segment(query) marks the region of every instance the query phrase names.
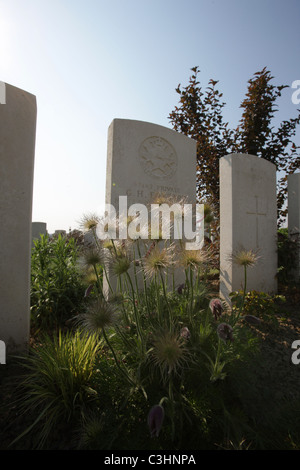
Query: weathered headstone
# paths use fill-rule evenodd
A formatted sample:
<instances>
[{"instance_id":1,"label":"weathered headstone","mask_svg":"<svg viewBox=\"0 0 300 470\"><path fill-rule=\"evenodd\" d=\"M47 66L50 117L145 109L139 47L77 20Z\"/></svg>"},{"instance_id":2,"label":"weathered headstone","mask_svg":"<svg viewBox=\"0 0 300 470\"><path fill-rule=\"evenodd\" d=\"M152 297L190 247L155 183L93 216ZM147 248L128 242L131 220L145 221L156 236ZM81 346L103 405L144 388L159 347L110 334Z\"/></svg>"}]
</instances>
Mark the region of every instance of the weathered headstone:
<instances>
[{"instance_id":1,"label":"weathered headstone","mask_svg":"<svg viewBox=\"0 0 300 470\"><path fill-rule=\"evenodd\" d=\"M247 290L263 291L267 293L275 293L277 289L276 275L277 271L277 213L276 190L276 166L266 160L255 156L243 154L230 154L220 159L220 296L230 304L229 293L244 288L244 269L233 261L233 257L241 250L257 252L259 258L256 264L247 270Z\"/></svg>"},{"instance_id":2,"label":"weathered headstone","mask_svg":"<svg viewBox=\"0 0 300 470\"><path fill-rule=\"evenodd\" d=\"M128 196L128 205L139 203L148 204L156 193L162 193L189 198L191 203L195 203L196 199L196 145L195 141L166 127L151 123L140 121L121 119L114 119L109 128L108 133L106 190L106 203L112 204L118 208L119 196Z\"/></svg>"},{"instance_id":3,"label":"weathered headstone","mask_svg":"<svg viewBox=\"0 0 300 470\"><path fill-rule=\"evenodd\" d=\"M32 222L32 245L34 245L33 241L36 240L40 239L41 234L42 235L46 235L47 233L47 224L43 222Z\"/></svg>"},{"instance_id":4,"label":"weathered headstone","mask_svg":"<svg viewBox=\"0 0 300 470\"><path fill-rule=\"evenodd\" d=\"M293 240L297 240L300 244L300 173L295 173L288 176L288 229L289 235ZM299 279L300 273L300 251L298 248L298 266L295 273L295 277Z\"/></svg>"},{"instance_id":5,"label":"weathered headstone","mask_svg":"<svg viewBox=\"0 0 300 470\"><path fill-rule=\"evenodd\" d=\"M36 100L35 96L11 85L5 84L5 103L0 105L0 218L1 222L0 241L0 340L5 342L8 352L26 347L29 339L30 319L30 266L31 244L32 198L36 126Z\"/></svg>"},{"instance_id":6,"label":"weathered headstone","mask_svg":"<svg viewBox=\"0 0 300 470\"><path fill-rule=\"evenodd\" d=\"M196 145L195 141L166 127L147 122L122 119L114 119L111 124L108 131L107 165L106 184L106 204L112 205L115 209L117 214L123 210L119 207L120 196L127 196L127 208L134 204L150 205L157 194L162 194L170 196L176 200L185 199L186 203L196 204Z\"/></svg>"}]
</instances>

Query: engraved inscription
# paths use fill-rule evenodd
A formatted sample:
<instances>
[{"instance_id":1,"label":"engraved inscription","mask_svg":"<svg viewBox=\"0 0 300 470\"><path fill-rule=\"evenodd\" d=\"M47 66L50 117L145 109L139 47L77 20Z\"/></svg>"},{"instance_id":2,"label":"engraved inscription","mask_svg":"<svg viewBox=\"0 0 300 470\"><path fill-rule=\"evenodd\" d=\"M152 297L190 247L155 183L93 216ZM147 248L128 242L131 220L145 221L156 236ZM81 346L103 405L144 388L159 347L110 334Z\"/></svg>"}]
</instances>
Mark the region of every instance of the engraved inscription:
<instances>
[{"instance_id":1,"label":"engraved inscription","mask_svg":"<svg viewBox=\"0 0 300 470\"><path fill-rule=\"evenodd\" d=\"M169 142L163 138L155 136L144 139L139 150L139 156L140 162L145 173L152 177L164 179L172 177L176 171L177 167L177 155L175 150Z\"/></svg>"}]
</instances>

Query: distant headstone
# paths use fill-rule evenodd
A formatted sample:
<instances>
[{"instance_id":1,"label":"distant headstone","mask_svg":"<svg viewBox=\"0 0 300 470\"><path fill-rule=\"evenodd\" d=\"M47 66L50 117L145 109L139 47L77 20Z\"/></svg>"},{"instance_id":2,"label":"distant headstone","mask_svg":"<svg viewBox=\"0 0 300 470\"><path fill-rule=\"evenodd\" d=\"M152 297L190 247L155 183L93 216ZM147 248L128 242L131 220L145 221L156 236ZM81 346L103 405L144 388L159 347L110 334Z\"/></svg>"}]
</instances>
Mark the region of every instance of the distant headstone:
<instances>
[{"instance_id":1,"label":"distant headstone","mask_svg":"<svg viewBox=\"0 0 300 470\"><path fill-rule=\"evenodd\" d=\"M42 235L46 235L47 233L47 224L43 222L32 222L32 244L33 246L33 241L36 240L40 239L41 234Z\"/></svg>"},{"instance_id":2,"label":"distant headstone","mask_svg":"<svg viewBox=\"0 0 300 470\"><path fill-rule=\"evenodd\" d=\"M66 230L55 230L54 235L58 237L60 234L62 237L66 236Z\"/></svg>"},{"instance_id":3,"label":"distant headstone","mask_svg":"<svg viewBox=\"0 0 300 470\"><path fill-rule=\"evenodd\" d=\"M277 271L277 213L276 190L276 166L266 160L255 156L243 154L230 154L220 159L220 296L230 304L229 294L234 291L242 289L244 285L244 269L233 261L233 256L242 250L251 250L257 253L259 257L257 264L247 270L247 290L263 291L267 293L275 293L277 289L276 275Z\"/></svg>"},{"instance_id":4,"label":"distant headstone","mask_svg":"<svg viewBox=\"0 0 300 470\"><path fill-rule=\"evenodd\" d=\"M143 121L120 119L114 119L108 130L107 166L106 181L106 204L113 205L118 215L121 210L119 206L120 196L127 196L127 206L140 203L146 206L154 202L154 197L158 194L170 196L177 201L184 198L187 203L196 204L196 142L180 133L160 125Z\"/></svg>"},{"instance_id":5,"label":"distant headstone","mask_svg":"<svg viewBox=\"0 0 300 470\"><path fill-rule=\"evenodd\" d=\"M288 229L289 235L292 239L297 240L300 244L300 173L295 173L288 176ZM298 250L298 267L295 273L295 277L299 279L300 273L300 250Z\"/></svg>"},{"instance_id":6,"label":"distant headstone","mask_svg":"<svg viewBox=\"0 0 300 470\"><path fill-rule=\"evenodd\" d=\"M1 222L0 243L0 340L5 342L8 352L26 347L29 339L30 319L30 266L31 244L32 200L36 126L36 99L33 95L13 86L5 84L5 96L2 91L6 103L0 105L0 218Z\"/></svg>"}]
</instances>

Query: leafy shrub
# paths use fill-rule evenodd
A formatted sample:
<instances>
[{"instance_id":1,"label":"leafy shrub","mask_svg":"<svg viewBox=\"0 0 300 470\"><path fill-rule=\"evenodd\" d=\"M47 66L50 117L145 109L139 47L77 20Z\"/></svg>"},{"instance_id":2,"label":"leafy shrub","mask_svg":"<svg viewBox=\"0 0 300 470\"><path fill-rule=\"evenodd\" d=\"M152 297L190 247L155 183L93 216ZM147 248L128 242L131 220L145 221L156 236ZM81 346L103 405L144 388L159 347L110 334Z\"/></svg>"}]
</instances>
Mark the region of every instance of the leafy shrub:
<instances>
[{"instance_id":1,"label":"leafy shrub","mask_svg":"<svg viewBox=\"0 0 300 470\"><path fill-rule=\"evenodd\" d=\"M31 319L33 328L52 329L64 326L65 322L80 309L84 294L84 287L80 273L77 267L77 262L79 254L74 238L67 240L60 236L56 238L51 239L47 236L41 236L40 240L35 240L31 260Z\"/></svg>"},{"instance_id":2,"label":"leafy shrub","mask_svg":"<svg viewBox=\"0 0 300 470\"><path fill-rule=\"evenodd\" d=\"M231 299L233 303L233 312L240 309L242 305L242 316L250 315L256 317L260 319L268 320L276 322L276 317L273 315L278 312L280 308L285 301L285 297L282 295L273 295L263 292L253 290L246 293L243 302L243 291L238 291L231 293Z\"/></svg>"},{"instance_id":3,"label":"leafy shrub","mask_svg":"<svg viewBox=\"0 0 300 470\"><path fill-rule=\"evenodd\" d=\"M287 284L295 281L295 276L294 274L297 267L297 263L299 248L299 241L295 239L290 239L287 228L282 228L278 230L278 269L277 276L279 283L283 284Z\"/></svg>"}]
</instances>

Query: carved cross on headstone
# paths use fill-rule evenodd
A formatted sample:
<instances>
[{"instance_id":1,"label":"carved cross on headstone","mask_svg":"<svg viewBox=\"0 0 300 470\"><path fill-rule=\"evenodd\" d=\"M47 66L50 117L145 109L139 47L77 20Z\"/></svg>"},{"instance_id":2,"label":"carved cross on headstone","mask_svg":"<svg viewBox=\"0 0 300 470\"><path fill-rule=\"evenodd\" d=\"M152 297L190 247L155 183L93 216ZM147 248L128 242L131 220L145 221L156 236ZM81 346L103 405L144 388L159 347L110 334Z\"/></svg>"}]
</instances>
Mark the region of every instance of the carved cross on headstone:
<instances>
[{"instance_id":1,"label":"carved cross on headstone","mask_svg":"<svg viewBox=\"0 0 300 470\"><path fill-rule=\"evenodd\" d=\"M257 195L255 196L256 200L256 208L255 212L251 212L247 211L247 214L254 215L256 215L256 245L257 249L259 247L258 238L258 216L266 216L267 214L258 211L258 197Z\"/></svg>"}]
</instances>

